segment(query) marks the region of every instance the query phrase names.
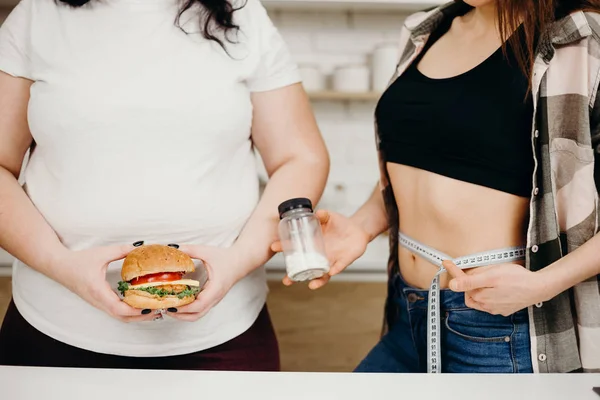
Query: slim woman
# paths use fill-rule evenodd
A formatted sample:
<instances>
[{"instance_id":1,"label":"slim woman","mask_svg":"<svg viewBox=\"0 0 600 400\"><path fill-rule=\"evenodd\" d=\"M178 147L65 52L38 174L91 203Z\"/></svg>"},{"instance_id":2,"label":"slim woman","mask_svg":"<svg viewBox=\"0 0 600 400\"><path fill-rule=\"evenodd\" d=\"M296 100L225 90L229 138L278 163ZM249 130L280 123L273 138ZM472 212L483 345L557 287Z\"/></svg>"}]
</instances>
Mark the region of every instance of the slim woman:
<instances>
[{"instance_id":1,"label":"slim woman","mask_svg":"<svg viewBox=\"0 0 600 400\"><path fill-rule=\"evenodd\" d=\"M288 50L259 1L207 1L145 0L71 1L23 0L12 12L0 30L0 245L19 260L13 268L13 299L0 332L0 364L82 367L239 370L279 370L278 346L264 301L267 293L263 265L272 254L270 249L277 227L277 204L296 195L319 199L329 170L327 154ZM116 292L122 258L139 242L174 244L209 266L209 283L193 304L168 311L163 319L148 310L133 309L121 302ZM253 147L260 152L271 179L260 201ZM20 169L28 148L32 154L24 172ZM16 180L22 171L24 188Z\"/></svg>"},{"instance_id":2,"label":"slim woman","mask_svg":"<svg viewBox=\"0 0 600 400\"><path fill-rule=\"evenodd\" d=\"M363 253L368 242L388 229L391 240L388 295L384 336L356 369L360 372L426 372L505 373L595 371L600 369L599 225L598 190L600 186L600 98L597 94L600 72L600 1L467 0L450 3L428 12L415 15L406 20L398 70L376 108L377 141L382 175L379 188L351 219L325 210L321 213L328 251L333 265L331 276L341 271ZM313 290L327 283L328 277L310 283Z\"/></svg>"}]
</instances>

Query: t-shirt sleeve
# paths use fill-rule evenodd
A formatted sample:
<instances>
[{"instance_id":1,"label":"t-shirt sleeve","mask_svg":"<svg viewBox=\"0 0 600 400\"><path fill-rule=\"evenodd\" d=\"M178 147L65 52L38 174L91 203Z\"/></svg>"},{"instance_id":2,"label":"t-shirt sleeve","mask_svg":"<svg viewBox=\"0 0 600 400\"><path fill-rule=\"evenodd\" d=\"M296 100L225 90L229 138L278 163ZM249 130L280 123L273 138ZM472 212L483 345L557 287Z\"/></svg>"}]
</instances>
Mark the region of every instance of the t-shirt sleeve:
<instances>
[{"instance_id":1,"label":"t-shirt sleeve","mask_svg":"<svg viewBox=\"0 0 600 400\"><path fill-rule=\"evenodd\" d=\"M31 0L21 0L21 2L14 8L0 27L0 70L12 76L32 79L29 50L30 36L30 4Z\"/></svg>"},{"instance_id":2,"label":"t-shirt sleeve","mask_svg":"<svg viewBox=\"0 0 600 400\"><path fill-rule=\"evenodd\" d=\"M296 64L293 60L287 45L276 27L275 27L266 10L259 0L247 0L246 7L253 37L254 49L259 54L258 64L253 71L252 75L248 77L247 82L250 91L255 92L268 91L301 82L301 78Z\"/></svg>"}]
</instances>

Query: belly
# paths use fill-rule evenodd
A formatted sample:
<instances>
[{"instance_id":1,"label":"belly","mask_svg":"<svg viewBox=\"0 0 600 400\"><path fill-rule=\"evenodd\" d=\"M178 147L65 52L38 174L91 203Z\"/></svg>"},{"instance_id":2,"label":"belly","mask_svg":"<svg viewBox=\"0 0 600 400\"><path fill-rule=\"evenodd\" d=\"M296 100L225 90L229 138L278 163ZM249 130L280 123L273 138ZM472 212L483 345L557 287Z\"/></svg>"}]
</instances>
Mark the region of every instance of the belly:
<instances>
[{"instance_id":1,"label":"belly","mask_svg":"<svg viewBox=\"0 0 600 400\"><path fill-rule=\"evenodd\" d=\"M51 163L55 168L48 168L44 151L34 154L25 171L26 189L31 200L65 245L73 250L108 244L129 243L139 240L163 243L186 243L195 242L220 246L230 244L230 238L236 236L255 208L259 195L254 155L248 145L225 155L213 148L213 155L196 156L192 153L170 153L161 158L156 157L152 159L145 154L130 153L121 157L102 154L94 158L85 154L65 154L61 164Z\"/></svg>"},{"instance_id":2,"label":"belly","mask_svg":"<svg viewBox=\"0 0 600 400\"><path fill-rule=\"evenodd\" d=\"M388 169L399 212L399 231L454 258L484 251L525 244L528 218L529 200L495 190L467 183L403 165L388 164ZM401 274L407 283L418 288L427 288L439 268L401 247L398 254ZM447 288L449 279L446 273L440 279L441 288Z\"/></svg>"}]
</instances>

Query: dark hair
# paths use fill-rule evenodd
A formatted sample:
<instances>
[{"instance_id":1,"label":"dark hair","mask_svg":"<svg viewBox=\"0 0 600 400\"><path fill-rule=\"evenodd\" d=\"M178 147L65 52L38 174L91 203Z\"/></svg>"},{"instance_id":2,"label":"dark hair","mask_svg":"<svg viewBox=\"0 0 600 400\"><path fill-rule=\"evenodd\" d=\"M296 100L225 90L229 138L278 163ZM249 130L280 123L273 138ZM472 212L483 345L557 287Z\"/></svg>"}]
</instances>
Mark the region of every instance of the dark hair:
<instances>
[{"instance_id":1,"label":"dark hair","mask_svg":"<svg viewBox=\"0 0 600 400\"><path fill-rule=\"evenodd\" d=\"M600 11L600 0L539 0L535 1L511 0L499 0L498 7L498 20L501 36L504 41L508 40L521 70L531 79L536 50L536 37L546 34L550 24L575 11ZM523 26L524 40L519 40L518 36L510 34L516 30L521 22Z\"/></svg>"},{"instance_id":2,"label":"dark hair","mask_svg":"<svg viewBox=\"0 0 600 400\"><path fill-rule=\"evenodd\" d=\"M231 42L228 36L229 32L233 31L238 32L239 26L233 23L233 13L243 7L243 5L239 8L234 8L229 0L183 0L182 5L175 21L176 25L181 28L180 21L182 14L196 5L199 5L202 11L199 14L200 22L203 37L216 42L224 48L224 44L218 32L223 33L223 37L229 42ZM56 0L62 3L65 3L73 7L80 7L89 3L94 0Z\"/></svg>"},{"instance_id":3,"label":"dark hair","mask_svg":"<svg viewBox=\"0 0 600 400\"><path fill-rule=\"evenodd\" d=\"M510 45L520 68L527 77L531 78L536 52L537 39L542 35L547 34L550 24L575 11L583 11L600 12L600 0L497 0L497 15L500 34L503 43L503 50L506 51L506 42ZM522 35L512 35L522 24ZM464 0L454 0L465 5Z\"/></svg>"}]
</instances>

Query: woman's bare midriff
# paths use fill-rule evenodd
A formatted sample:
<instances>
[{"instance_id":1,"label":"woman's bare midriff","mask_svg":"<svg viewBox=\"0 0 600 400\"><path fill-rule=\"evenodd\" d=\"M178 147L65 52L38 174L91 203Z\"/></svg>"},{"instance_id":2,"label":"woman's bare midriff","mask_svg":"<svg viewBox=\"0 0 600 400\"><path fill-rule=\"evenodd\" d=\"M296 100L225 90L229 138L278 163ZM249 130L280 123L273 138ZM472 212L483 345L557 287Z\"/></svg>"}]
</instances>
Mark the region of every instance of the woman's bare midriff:
<instances>
[{"instance_id":1,"label":"woman's bare midriff","mask_svg":"<svg viewBox=\"0 0 600 400\"><path fill-rule=\"evenodd\" d=\"M530 200L492 189L460 181L422 170L402 165L388 163L387 167L399 212L400 231L409 236L454 258L484 251L514 246L521 246L525 244ZM422 289L428 288L439 268L401 247L399 251L400 271L405 281L411 286ZM440 280L441 288L447 288L449 279L448 274L443 274Z\"/></svg>"}]
</instances>

